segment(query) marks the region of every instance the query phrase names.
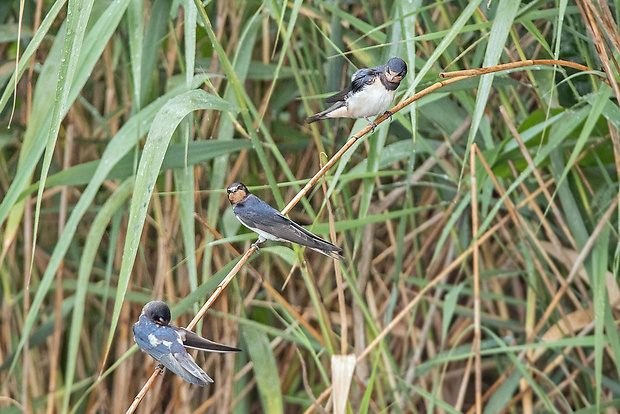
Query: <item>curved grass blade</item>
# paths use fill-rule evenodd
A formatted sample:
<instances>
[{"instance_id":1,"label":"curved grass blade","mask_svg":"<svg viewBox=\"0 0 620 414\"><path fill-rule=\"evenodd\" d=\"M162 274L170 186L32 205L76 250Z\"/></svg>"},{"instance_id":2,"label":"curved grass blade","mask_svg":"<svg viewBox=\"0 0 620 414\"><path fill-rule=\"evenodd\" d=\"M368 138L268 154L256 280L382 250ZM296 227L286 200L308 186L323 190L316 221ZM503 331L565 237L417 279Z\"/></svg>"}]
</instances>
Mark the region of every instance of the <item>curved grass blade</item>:
<instances>
[{"instance_id":1,"label":"curved grass blade","mask_svg":"<svg viewBox=\"0 0 620 414\"><path fill-rule=\"evenodd\" d=\"M127 20L129 43L131 68L133 88L133 110L136 111L140 109L141 99L142 95L141 88L141 84L143 75L142 71L144 32L144 0L132 0L127 10Z\"/></svg>"},{"instance_id":2,"label":"curved grass blade","mask_svg":"<svg viewBox=\"0 0 620 414\"><path fill-rule=\"evenodd\" d=\"M202 90L194 90L182 94L172 99L162 107L153 120L144 148L143 154L139 164L135 184L134 196L131 203L129 215L127 236L124 248L114 309L112 317L106 354L109 352L128 285L135 259L151 195L164 158L165 153L174 132L182 120L190 113L197 110L210 110L231 111L235 109L232 105L217 96L208 94Z\"/></svg>"},{"instance_id":3,"label":"curved grass blade","mask_svg":"<svg viewBox=\"0 0 620 414\"><path fill-rule=\"evenodd\" d=\"M183 168L186 161L188 166L195 165L225 154L251 148L251 143L245 140L238 139L228 142L221 142L217 140L195 141L189 143L187 161L185 157L186 148L184 144L174 144L169 147L164 158L161 170L179 169ZM101 165L102 160L95 160L76 165L48 177L46 187L50 188L54 186L67 185L75 186L89 184ZM113 166L105 179L111 180L118 179L123 180L134 175L134 154L127 154ZM29 186L20 196L19 201L27 195L37 190L38 182Z\"/></svg>"}]
</instances>

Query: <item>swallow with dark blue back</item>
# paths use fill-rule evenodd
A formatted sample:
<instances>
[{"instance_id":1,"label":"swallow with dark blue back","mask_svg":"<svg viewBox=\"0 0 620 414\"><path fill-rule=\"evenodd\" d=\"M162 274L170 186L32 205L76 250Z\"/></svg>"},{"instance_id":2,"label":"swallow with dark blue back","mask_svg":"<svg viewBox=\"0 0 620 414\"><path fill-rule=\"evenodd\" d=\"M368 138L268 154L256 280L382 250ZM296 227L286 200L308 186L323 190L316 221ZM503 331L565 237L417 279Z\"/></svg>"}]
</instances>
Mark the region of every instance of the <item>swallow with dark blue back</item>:
<instances>
[{"instance_id":1,"label":"swallow with dark blue back","mask_svg":"<svg viewBox=\"0 0 620 414\"><path fill-rule=\"evenodd\" d=\"M370 117L386 113L391 119L392 114L388 109L394 98L396 90L407 73L407 66L404 60L393 56L386 64L372 68L365 68L357 70L352 76L350 86L343 90L329 97L324 101L334 104L325 110L307 118L305 122L310 123L329 118L363 118L367 120L374 131L376 124Z\"/></svg>"},{"instance_id":2,"label":"swallow with dark blue back","mask_svg":"<svg viewBox=\"0 0 620 414\"><path fill-rule=\"evenodd\" d=\"M237 219L245 226L260 235L255 244L256 248L266 240L282 241L294 243L301 245L335 259L342 259L342 249L322 239L306 230L298 224L292 221L249 191L243 183L234 183L227 188L228 198L232 206L233 211Z\"/></svg>"},{"instance_id":3,"label":"swallow with dark blue back","mask_svg":"<svg viewBox=\"0 0 620 414\"><path fill-rule=\"evenodd\" d=\"M196 363L192 357L187 352L185 348L190 348L212 352L226 353L233 352L238 352L242 350L216 343L206 339L184 328L170 325L171 314L169 307L162 301L151 301L144 306L138 321L133 325L134 339L142 351L144 351L187 382L203 387L208 383L214 382Z\"/></svg>"}]
</instances>

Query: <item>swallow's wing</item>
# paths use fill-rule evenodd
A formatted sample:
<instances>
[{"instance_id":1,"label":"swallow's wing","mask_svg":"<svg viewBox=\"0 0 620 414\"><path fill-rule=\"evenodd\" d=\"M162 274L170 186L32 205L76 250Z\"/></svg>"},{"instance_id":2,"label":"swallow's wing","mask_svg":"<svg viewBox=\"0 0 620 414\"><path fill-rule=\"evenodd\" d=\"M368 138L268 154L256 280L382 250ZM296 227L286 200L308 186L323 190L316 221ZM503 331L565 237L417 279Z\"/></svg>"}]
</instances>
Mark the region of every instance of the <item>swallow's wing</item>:
<instances>
[{"instance_id":1,"label":"swallow's wing","mask_svg":"<svg viewBox=\"0 0 620 414\"><path fill-rule=\"evenodd\" d=\"M311 233L298 224L292 221L273 208L256 197L256 199L261 202L260 209L255 200L252 204L257 204L255 208L244 208L244 212L242 222L248 227L260 230L270 234L282 240L292 242L309 247L320 248L331 250L340 250L339 248Z\"/></svg>"},{"instance_id":2,"label":"swallow's wing","mask_svg":"<svg viewBox=\"0 0 620 414\"><path fill-rule=\"evenodd\" d=\"M341 251L341 249L315 235L304 228L300 225L292 221L278 212L278 219L289 224L286 226L281 226L282 234L277 234L277 236L292 242L315 249L333 251Z\"/></svg>"},{"instance_id":3,"label":"swallow's wing","mask_svg":"<svg viewBox=\"0 0 620 414\"><path fill-rule=\"evenodd\" d=\"M343 102L344 102L347 96L351 90L350 86L339 92L326 98L325 101L326 103Z\"/></svg>"},{"instance_id":4,"label":"swallow's wing","mask_svg":"<svg viewBox=\"0 0 620 414\"><path fill-rule=\"evenodd\" d=\"M177 331L185 347L190 348L212 352L226 353L231 352L239 352L242 350L237 348L231 347L214 342L204 338L184 328L174 327Z\"/></svg>"},{"instance_id":5,"label":"swallow's wing","mask_svg":"<svg viewBox=\"0 0 620 414\"><path fill-rule=\"evenodd\" d=\"M166 368L183 378L186 381L199 386L204 386L208 383L212 383L213 381L195 362L191 356L184 350L181 352L164 353L159 360Z\"/></svg>"},{"instance_id":6,"label":"swallow's wing","mask_svg":"<svg viewBox=\"0 0 620 414\"><path fill-rule=\"evenodd\" d=\"M161 363L172 372L178 375L188 382L196 385L205 386L207 382L214 382L211 378L199 367L185 350L180 335L173 329L169 327L163 328L157 328L157 331L140 329L134 325L134 336L139 346L142 350Z\"/></svg>"},{"instance_id":7,"label":"swallow's wing","mask_svg":"<svg viewBox=\"0 0 620 414\"><path fill-rule=\"evenodd\" d=\"M377 75L382 71L383 67L381 66L374 68L360 69L353 75L351 85L351 93L353 94L358 92L362 90L366 86L373 83Z\"/></svg>"},{"instance_id":8,"label":"swallow's wing","mask_svg":"<svg viewBox=\"0 0 620 414\"><path fill-rule=\"evenodd\" d=\"M374 81L375 77L383 70L383 66L372 68L363 68L356 71L352 77L350 86L343 90L325 99L325 102L329 103L343 101L351 94L355 94Z\"/></svg>"}]
</instances>

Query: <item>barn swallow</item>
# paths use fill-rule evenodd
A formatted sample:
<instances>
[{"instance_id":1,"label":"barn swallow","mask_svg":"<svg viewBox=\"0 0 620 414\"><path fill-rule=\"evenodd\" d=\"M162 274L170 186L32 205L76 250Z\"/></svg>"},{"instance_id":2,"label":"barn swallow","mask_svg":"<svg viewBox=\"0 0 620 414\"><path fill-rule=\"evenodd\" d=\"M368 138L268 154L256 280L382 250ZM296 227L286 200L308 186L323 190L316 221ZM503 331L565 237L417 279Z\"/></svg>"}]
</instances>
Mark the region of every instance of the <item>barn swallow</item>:
<instances>
[{"instance_id":1,"label":"barn swallow","mask_svg":"<svg viewBox=\"0 0 620 414\"><path fill-rule=\"evenodd\" d=\"M255 244L256 248L266 240L284 241L298 244L309 248L330 257L337 259L342 259L342 249L324 240L309 232L299 225L286 217L256 196L250 193L246 186L241 183L234 183L227 188L228 197L235 215L242 224L260 235Z\"/></svg>"},{"instance_id":2,"label":"barn swallow","mask_svg":"<svg viewBox=\"0 0 620 414\"><path fill-rule=\"evenodd\" d=\"M226 353L231 352L239 352L239 349L219 344L208 340L184 328L170 325L171 313L169 307L162 301L151 301L144 306L138 321L133 326L134 340L142 350L154 358L166 367L189 383L204 387L207 382L212 383L213 381L195 362L185 349L190 348L212 352Z\"/></svg>"},{"instance_id":3,"label":"barn swallow","mask_svg":"<svg viewBox=\"0 0 620 414\"><path fill-rule=\"evenodd\" d=\"M329 118L363 118L367 120L374 131L376 123L368 118L385 113L391 118L392 114L388 109L394 97L396 89L407 73L407 66L404 60L393 56L386 64L372 68L365 68L357 70L352 76L350 86L326 99L326 103L334 103L329 108L306 119L307 124Z\"/></svg>"}]
</instances>

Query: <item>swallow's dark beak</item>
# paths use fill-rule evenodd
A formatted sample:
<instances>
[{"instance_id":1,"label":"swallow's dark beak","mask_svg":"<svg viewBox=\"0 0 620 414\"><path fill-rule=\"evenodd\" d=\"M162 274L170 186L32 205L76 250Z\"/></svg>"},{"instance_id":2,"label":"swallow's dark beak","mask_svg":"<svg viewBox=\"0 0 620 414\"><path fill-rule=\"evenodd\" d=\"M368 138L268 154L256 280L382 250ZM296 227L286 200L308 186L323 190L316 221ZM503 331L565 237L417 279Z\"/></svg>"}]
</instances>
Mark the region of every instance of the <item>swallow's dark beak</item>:
<instances>
[{"instance_id":1,"label":"swallow's dark beak","mask_svg":"<svg viewBox=\"0 0 620 414\"><path fill-rule=\"evenodd\" d=\"M390 82L400 82L402 79L402 75L401 77L400 73L394 72L390 70L388 70L385 75L387 80Z\"/></svg>"}]
</instances>

